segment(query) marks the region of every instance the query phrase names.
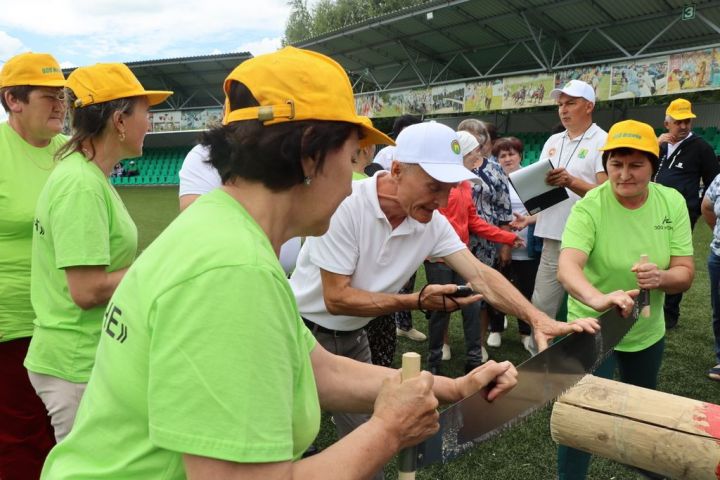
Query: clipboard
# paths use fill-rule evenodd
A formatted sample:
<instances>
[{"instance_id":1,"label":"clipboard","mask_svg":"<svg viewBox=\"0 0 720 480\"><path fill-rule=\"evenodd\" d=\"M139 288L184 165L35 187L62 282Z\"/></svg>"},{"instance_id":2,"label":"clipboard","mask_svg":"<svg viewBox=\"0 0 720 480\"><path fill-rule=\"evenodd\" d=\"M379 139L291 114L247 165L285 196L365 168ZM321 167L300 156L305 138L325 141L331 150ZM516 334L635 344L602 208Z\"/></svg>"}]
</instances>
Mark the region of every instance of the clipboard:
<instances>
[{"instance_id":1,"label":"clipboard","mask_svg":"<svg viewBox=\"0 0 720 480\"><path fill-rule=\"evenodd\" d=\"M539 161L509 174L509 179L523 204L530 215L533 215L539 212L555 205L569 198L569 195L564 187L552 186L546 184L545 179L548 172L555 168L551 161L548 159L545 161Z\"/></svg>"}]
</instances>

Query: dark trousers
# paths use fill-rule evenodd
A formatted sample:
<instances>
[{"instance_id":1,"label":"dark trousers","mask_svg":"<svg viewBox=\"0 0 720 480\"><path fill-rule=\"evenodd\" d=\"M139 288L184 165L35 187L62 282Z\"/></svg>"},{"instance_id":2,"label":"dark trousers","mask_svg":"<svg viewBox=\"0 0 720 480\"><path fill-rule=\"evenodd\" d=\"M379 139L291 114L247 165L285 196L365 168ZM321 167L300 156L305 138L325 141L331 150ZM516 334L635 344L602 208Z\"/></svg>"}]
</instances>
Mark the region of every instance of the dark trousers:
<instances>
[{"instance_id":1,"label":"dark trousers","mask_svg":"<svg viewBox=\"0 0 720 480\"><path fill-rule=\"evenodd\" d=\"M710 289L710 295L712 311L712 326L714 335L716 362L720 365L720 257L716 255L711 251L708 258L708 266Z\"/></svg>"},{"instance_id":2,"label":"dark trousers","mask_svg":"<svg viewBox=\"0 0 720 480\"><path fill-rule=\"evenodd\" d=\"M512 260L510 264L502 269L497 269L529 300L531 300L540 259L537 258L528 260ZM505 313L498 310L488 304L489 332L500 332L504 331L504 321ZM531 329L529 325L520 319L518 319L518 330L521 335L531 335Z\"/></svg>"},{"instance_id":3,"label":"dark trousers","mask_svg":"<svg viewBox=\"0 0 720 480\"><path fill-rule=\"evenodd\" d=\"M466 364L471 365L480 365L482 361L482 344L479 314L480 310L480 302L475 302L461 309L466 349ZM450 313L435 311L431 315L429 321L429 344L428 367L438 367L442 359L443 334L449 323ZM428 284L449 284L466 285L466 281L445 264L440 262L435 263L425 261L425 267Z\"/></svg>"},{"instance_id":4,"label":"dark trousers","mask_svg":"<svg viewBox=\"0 0 720 480\"><path fill-rule=\"evenodd\" d=\"M672 328L677 325L680 315L680 304L683 297L683 293L676 294L665 294L664 309L665 323L667 328ZM691 232L694 228L695 224L699 217L696 213L690 212L690 220Z\"/></svg>"},{"instance_id":5,"label":"dark trousers","mask_svg":"<svg viewBox=\"0 0 720 480\"><path fill-rule=\"evenodd\" d=\"M385 315L373 319L366 327L367 338L371 354L371 360L373 364L388 367L392 365L397 342L395 319L390 315Z\"/></svg>"},{"instance_id":6,"label":"dark trousers","mask_svg":"<svg viewBox=\"0 0 720 480\"><path fill-rule=\"evenodd\" d=\"M29 380L28 373L23 364L30 341L29 337L0 343L0 480L38 480L46 456L55 443L54 432L44 404L37 395Z\"/></svg>"},{"instance_id":7,"label":"dark trousers","mask_svg":"<svg viewBox=\"0 0 720 480\"><path fill-rule=\"evenodd\" d=\"M615 351L593 374L598 377L612 379L617 366L621 382L651 389L655 389L657 385L657 379L662 360L665 342L664 338L644 350L636 352L623 352ZM572 480L585 479L591 458L591 454L562 445L558 449L558 470L559 480Z\"/></svg>"}]
</instances>

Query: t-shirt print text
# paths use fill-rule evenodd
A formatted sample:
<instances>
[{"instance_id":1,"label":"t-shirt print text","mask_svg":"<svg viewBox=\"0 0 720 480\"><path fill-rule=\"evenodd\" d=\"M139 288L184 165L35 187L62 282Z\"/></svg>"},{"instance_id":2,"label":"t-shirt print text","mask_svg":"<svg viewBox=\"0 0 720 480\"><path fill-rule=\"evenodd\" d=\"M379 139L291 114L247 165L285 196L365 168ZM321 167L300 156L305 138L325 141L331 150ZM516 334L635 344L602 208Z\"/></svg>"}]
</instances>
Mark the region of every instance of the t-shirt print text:
<instances>
[{"instance_id":1,"label":"t-shirt print text","mask_svg":"<svg viewBox=\"0 0 720 480\"><path fill-rule=\"evenodd\" d=\"M661 223L654 226L655 231L656 230L673 230L672 221L666 216L665 215Z\"/></svg>"},{"instance_id":2,"label":"t-shirt print text","mask_svg":"<svg viewBox=\"0 0 720 480\"><path fill-rule=\"evenodd\" d=\"M41 236L44 236L45 231L40 222L36 217L33 223L35 231Z\"/></svg>"},{"instance_id":3,"label":"t-shirt print text","mask_svg":"<svg viewBox=\"0 0 720 480\"><path fill-rule=\"evenodd\" d=\"M105 312L103 326L103 332L119 342L124 343L128 336L128 328L122 321L122 312L118 307L111 303L108 306Z\"/></svg>"}]
</instances>

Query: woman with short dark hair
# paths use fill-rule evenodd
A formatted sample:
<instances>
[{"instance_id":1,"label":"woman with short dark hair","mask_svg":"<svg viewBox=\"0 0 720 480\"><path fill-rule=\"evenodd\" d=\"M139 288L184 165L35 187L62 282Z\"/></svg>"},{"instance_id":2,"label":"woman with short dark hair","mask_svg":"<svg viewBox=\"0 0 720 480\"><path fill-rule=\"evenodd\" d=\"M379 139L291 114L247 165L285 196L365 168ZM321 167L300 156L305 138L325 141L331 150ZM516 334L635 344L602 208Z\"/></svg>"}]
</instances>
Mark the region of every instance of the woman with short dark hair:
<instances>
[{"instance_id":1,"label":"woman with short dark hair","mask_svg":"<svg viewBox=\"0 0 720 480\"><path fill-rule=\"evenodd\" d=\"M359 479L371 477L401 448L420 442L438 429L437 402L457 400L495 379L497 386L489 392L491 399L513 387L516 373L509 365L493 365L460 379L434 378L428 374L400 383L399 372L333 355L320 346L300 318L295 298L277 257L281 245L291 237L324 234L334 211L351 190L352 159L361 136L374 143L392 142L357 116L350 82L341 66L321 54L290 47L243 62L225 81L226 113L222 126L207 132L202 142L210 148L210 161L223 178L223 186L198 198L148 247L128 272L109 304L94 371L72 434L50 453L43 473L46 478L284 479L297 478ZM301 456L319 431L321 408L331 411L374 412L371 420L326 450L302 460Z\"/></svg>"}]
</instances>

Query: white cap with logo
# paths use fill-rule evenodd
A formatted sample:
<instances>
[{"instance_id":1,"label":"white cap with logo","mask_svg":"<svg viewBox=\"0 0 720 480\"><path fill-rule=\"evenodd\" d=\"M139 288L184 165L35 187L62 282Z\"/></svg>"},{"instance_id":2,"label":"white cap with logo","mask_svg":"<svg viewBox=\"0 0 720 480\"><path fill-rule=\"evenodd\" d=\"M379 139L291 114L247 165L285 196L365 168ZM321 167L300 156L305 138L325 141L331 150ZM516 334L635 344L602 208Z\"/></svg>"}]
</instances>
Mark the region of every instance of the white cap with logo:
<instances>
[{"instance_id":1,"label":"white cap with logo","mask_svg":"<svg viewBox=\"0 0 720 480\"><path fill-rule=\"evenodd\" d=\"M557 88L551 91L550 95L556 101L562 93L572 97L583 98L594 104L596 99L595 92L592 86L585 82L578 80L571 80L565 84L563 88Z\"/></svg>"},{"instance_id":2,"label":"white cap with logo","mask_svg":"<svg viewBox=\"0 0 720 480\"><path fill-rule=\"evenodd\" d=\"M396 147L393 153L393 160L403 163L420 165L423 170L434 179L444 183L455 183L467 180L476 182L481 180L463 165L463 158L461 154L461 147L456 132L445 125L435 122L427 122L409 126L402 130L396 140Z\"/></svg>"}]
</instances>

